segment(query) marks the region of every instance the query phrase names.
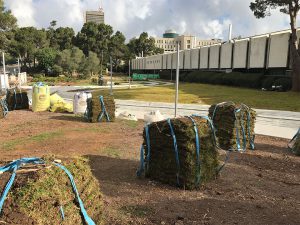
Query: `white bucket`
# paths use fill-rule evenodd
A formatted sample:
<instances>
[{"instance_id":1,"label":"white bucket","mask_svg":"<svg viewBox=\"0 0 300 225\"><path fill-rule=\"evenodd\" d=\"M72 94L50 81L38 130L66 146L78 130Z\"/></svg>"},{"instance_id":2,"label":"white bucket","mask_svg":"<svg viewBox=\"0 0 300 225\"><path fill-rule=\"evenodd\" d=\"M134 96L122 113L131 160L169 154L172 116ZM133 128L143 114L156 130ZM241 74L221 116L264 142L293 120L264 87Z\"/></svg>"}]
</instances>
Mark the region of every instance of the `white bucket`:
<instances>
[{"instance_id":1,"label":"white bucket","mask_svg":"<svg viewBox=\"0 0 300 225\"><path fill-rule=\"evenodd\" d=\"M155 110L157 111L151 111L151 112L144 115L144 121L147 123L151 123L161 121L165 119L165 117L161 114L159 110Z\"/></svg>"},{"instance_id":2,"label":"white bucket","mask_svg":"<svg viewBox=\"0 0 300 225\"><path fill-rule=\"evenodd\" d=\"M87 99L92 97L92 94L88 92L79 92L74 95L74 99L73 104L74 114L84 114L86 110L87 106Z\"/></svg>"}]
</instances>

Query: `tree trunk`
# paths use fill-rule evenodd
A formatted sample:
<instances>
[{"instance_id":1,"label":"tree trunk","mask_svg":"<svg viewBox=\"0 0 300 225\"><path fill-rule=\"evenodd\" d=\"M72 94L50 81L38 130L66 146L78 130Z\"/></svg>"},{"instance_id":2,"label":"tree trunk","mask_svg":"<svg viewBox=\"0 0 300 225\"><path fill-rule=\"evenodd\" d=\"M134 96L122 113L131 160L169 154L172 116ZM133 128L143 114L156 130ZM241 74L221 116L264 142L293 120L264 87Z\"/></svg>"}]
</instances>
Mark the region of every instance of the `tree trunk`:
<instances>
[{"instance_id":1,"label":"tree trunk","mask_svg":"<svg viewBox=\"0 0 300 225\"><path fill-rule=\"evenodd\" d=\"M293 10L291 6L290 7L289 12L290 10L290 18L291 24L290 22L292 33L290 41L291 51L292 59L291 57L292 63L292 91L299 92L300 92L300 56L298 46L298 40L297 36L296 23L297 11Z\"/></svg>"}]
</instances>

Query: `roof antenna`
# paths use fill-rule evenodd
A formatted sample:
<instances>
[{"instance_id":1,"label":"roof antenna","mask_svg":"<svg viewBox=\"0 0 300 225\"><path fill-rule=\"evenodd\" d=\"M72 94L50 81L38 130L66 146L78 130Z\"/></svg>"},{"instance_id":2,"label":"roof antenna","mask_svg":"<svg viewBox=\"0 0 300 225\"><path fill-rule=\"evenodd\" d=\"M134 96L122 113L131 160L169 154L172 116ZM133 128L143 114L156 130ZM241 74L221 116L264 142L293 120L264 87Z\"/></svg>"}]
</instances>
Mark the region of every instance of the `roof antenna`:
<instances>
[{"instance_id":1,"label":"roof antenna","mask_svg":"<svg viewBox=\"0 0 300 225\"><path fill-rule=\"evenodd\" d=\"M103 12L104 11L103 8L103 1L101 0L100 5L99 11Z\"/></svg>"}]
</instances>

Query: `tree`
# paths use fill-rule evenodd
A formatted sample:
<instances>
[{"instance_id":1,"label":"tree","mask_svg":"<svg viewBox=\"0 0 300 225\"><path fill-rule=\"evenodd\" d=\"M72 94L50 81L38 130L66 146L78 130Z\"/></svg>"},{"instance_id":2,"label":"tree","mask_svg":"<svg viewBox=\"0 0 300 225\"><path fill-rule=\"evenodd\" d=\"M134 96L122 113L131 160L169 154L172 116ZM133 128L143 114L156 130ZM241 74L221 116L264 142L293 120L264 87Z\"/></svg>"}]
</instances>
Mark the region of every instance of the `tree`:
<instances>
[{"instance_id":1,"label":"tree","mask_svg":"<svg viewBox=\"0 0 300 225\"><path fill-rule=\"evenodd\" d=\"M43 70L47 73L52 69L55 63L55 59L57 55L57 51L51 48L45 48L38 50L36 54L36 58L38 62L40 68Z\"/></svg>"},{"instance_id":2,"label":"tree","mask_svg":"<svg viewBox=\"0 0 300 225\"><path fill-rule=\"evenodd\" d=\"M111 57L112 57L113 62L113 66L118 72L118 69L122 63L122 62L125 58L128 48L125 43L126 38L125 37L120 31L117 31L111 38L109 45L109 52Z\"/></svg>"},{"instance_id":3,"label":"tree","mask_svg":"<svg viewBox=\"0 0 300 225\"><path fill-rule=\"evenodd\" d=\"M3 0L0 0L0 46L1 46L0 48L4 49L8 46L9 42L9 38L8 35L10 34L9 31L15 28L16 28L17 19L11 14L11 11L5 9Z\"/></svg>"},{"instance_id":4,"label":"tree","mask_svg":"<svg viewBox=\"0 0 300 225\"><path fill-rule=\"evenodd\" d=\"M156 54L163 53L163 49L157 48L155 45L155 40L153 37L149 37L147 32L144 32L140 34L139 38L137 38L131 39L128 45L130 52L136 56L141 56L141 55L143 51L143 56L147 56Z\"/></svg>"},{"instance_id":5,"label":"tree","mask_svg":"<svg viewBox=\"0 0 300 225\"><path fill-rule=\"evenodd\" d=\"M50 44L50 47L63 51L63 50L72 48L73 46L73 39L75 35L73 28L67 27L60 27L56 29L57 30L51 29L47 30L47 36L49 40Z\"/></svg>"},{"instance_id":6,"label":"tree","mask_svg":"<svg viewBox=\"0 0 300 225\"><path fill-rule=\"evenodd\" d=\"M35 66L35 55L39 49L41 49L48 46L48 42L46 37L46 33L45 29L39 30L33 27L22 27L24 28L17 29L13 31L14 36L12 41L11 42L9 47L9 51L12 55L16 57L20 57L21 61L25 67L29 66L30 68L32 61L34 64L34 68Z\"/></svg>"},{"instance_id":7,"label":"tree","mask_svg":"<svg viewBox=\"0 0 300 225\"><path fill-rule=\"evenodd\" d=\"M250 3L250 8L254 13L257 18L263 18L271 15L271 10L278 8L281 12L289 15L290 19L290 25L292 33L290 40L290 44L292 64L292 78L293 82L292 89L294 91L300 92L300 50L299 48L296 27L297 27L296 22L300 7L300 3L299 0L256 0Z\"/></svg>"},{"instance_id":8,"label":"tree","mask_svg":"<svg viewBox=\"0 0 300 225\"><path fill-rule=\"evenodd\" d=\"M62 68L64 72L69 73L67 74L71 75L75 72L78 72L80 68L80 64L81 66L84 62L85 58L84 54L79 48L75 47L72 47L74 48L64 50L59 54L57 56L55 62L56 60L56 65Z\"/></svg>"},{"instance_id":9,"label":"tree","mask_svg":"<svg viewBox=\"0 0 300 225\"><path fill-rule=\"evenodd\" d=\"M98 58L96 53L92 52L89 52L89 56L84 60L84 62L80 68L79 68L81 73L82 72L85 78L91 77L94 73L98 73L100 68L99 66L100 62L99 58Z\"/></svg>"}]
</instances>

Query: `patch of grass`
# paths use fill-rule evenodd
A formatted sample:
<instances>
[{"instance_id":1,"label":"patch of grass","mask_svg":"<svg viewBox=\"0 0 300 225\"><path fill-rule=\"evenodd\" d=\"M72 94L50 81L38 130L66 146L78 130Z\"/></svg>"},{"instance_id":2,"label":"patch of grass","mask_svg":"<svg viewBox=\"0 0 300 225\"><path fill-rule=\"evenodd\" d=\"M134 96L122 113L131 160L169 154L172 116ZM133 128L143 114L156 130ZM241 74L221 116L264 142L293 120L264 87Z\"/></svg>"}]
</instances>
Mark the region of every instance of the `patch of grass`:
<instances>
[{"instance_id":1,"label":"patch of grass","mask_svg":"<svg viewBox=\"0 0 300 225\"><path fill-rule=\"evenodd\" d=\"M53 139L57 137L62 136L64 133L61 131L57 131L53 132L46 132L35 135L31 137L14 139L15 140L10 140L6 141L1 144L1 149L4 150L11 150L15 148L17 146L26 144L28 142L42 142Z\"/></svg>"},{"instance_id":2,"label":"patch of grass","mask_svg":"<svg viewBox=\"0 0 300 225\"><path fill-rule=\"evenodd\" d=\"M213 104L226 101L233 101L237 103L244 103L254 108L278 110L296 111L300 112L300 93L288 92L267 92L258 90L243 88L204 84L186 83L179 83L179 102L181 103L192 104L197 103L210 105ZM114 96L116 99L149 101L158 102L174 102L175 94L174 86L161 86L159 87L155 87L134 89L114 90ZM97 94L108 94L109 90L102 90L100 91L96 91Z\"/></svg>"},{"instance_id":3,"label":"patch of grass","mask_svg":"<svg viewBox=\"0 0 300 225\"><path fill-rule=\"evenodd\" d=\"M130 206L124 206L120 208L120 211L125 214L129 214L136 217L144 217L153 212L153 209L149 207L137 205L134 205Z\"/></svg>"},{"instance_id":4,"label":"patch of grass","mask_svg":"<svg viewBox=\"0 0 300 225\"><path fill-rule=\"evenodd\" d=\"M103 152L103 153L109 157L114 158L121 158L120 151L121 150L112 147L108 147L104 149Z\"/></svg>"},{"instance_id":5,"label":"patch of grass","mask_svg":"<svg viewBox=\"0 0 300 225\"><path fill-rule=\"evenodd\" d=\"M121 122L127 126L128 127L133 128L137 128L138 124L138 121L128 120L121 120L117 121L118 123L120 121Z\"/></svg>"}]
</instances>

